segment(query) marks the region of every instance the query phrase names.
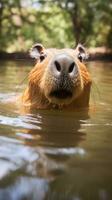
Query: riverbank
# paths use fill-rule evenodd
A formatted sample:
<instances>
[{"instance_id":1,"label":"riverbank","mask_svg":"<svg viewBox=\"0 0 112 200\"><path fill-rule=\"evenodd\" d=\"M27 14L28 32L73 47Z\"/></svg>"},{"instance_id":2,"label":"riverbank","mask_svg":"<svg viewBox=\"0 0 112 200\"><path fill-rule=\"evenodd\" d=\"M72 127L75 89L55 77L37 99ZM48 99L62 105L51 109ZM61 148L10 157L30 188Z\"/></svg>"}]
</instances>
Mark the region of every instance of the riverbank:
<instances>
[{"instance_id":1,"label":"riverbank","mask_svg":"<svg viewBox=\"0 0 112 200\"><path fill-rule=\"evenodd\" d=\"M90 48L87 50L89 54L88 62L89 61L101 60L106 61L112 61L112 49L111 49L104 47L99 47L95 48ZM32 59L29 54L29 52L16 52L10 53L4 52L0 52L0 60L22 60L27 59L32 60Z\"/></svg>"},{"instance_id":2,"label":"riverbank","mask_svg":"<svg viewBox=\"0 0 112 200\"><path fill-rule=\"evenodd\" d=\"M112 49L111 49L104 47L98 47L94 48L89 48L88 50L89 56L89 60L92 61L99 60L108 61L112 61Z\"/></svg>"}]
</instances>

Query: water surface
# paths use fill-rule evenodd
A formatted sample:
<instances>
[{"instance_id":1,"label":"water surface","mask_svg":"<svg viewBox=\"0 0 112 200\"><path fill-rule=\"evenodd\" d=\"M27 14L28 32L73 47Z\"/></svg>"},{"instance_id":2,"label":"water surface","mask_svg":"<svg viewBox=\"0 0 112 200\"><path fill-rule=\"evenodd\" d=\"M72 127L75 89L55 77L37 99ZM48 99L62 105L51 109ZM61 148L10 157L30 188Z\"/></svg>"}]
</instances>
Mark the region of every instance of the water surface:
<instances>
[{"instance_id":1,"label":"water surface","mask_svg":"<svg viewBox=\"0 0 112 200\"><path fill-rule=\"evenodd\" d=\"M108 63L94 62L88 63L88 68L91 74L93 80L93 84L91 94L91 108L88 114L85 111L71 112L59 110L50 110L38 111L34 114L30 113L26 115L21 115L13 103L14 98L22 93L27 84L27 76L32 67L32 64L27 62L13 62L0 62L0 200L72 200L112 200L112 63Z\"/></svg>"}]
</instances>

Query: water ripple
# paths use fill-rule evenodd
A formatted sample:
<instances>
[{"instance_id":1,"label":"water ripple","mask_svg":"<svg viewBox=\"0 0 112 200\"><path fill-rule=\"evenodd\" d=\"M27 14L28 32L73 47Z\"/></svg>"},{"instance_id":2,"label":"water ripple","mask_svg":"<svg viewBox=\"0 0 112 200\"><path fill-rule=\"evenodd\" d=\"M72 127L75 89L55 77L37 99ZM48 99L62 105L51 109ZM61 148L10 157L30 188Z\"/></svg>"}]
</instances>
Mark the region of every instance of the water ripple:
<instances>
[{"instance_id":1,"label":"water ripple","mask_svg":"<svg viewBox=\"0 0 112 200\"><path fill-rule=\"evenodd\" d=\"M57 155L71 155L75 154L80 155L82 156L86 154L86 152L83 148L77 147L73 147L75 148L55 148L51 149L53 148L49 149L51 148L45 148L47 149L44 148L46 153L48 154Z\"/></svg>"},{"instance_id":2,"label":"water ripple","mask_svg":"<svg viewBox=\"0 0 112 200\"><path fill-rule=\"evenodd\" d=\"M33 124L31 123L26 119L22 117L16 117L18 118L11 117L0 115L0 124L3 125L11 126L20 128L35 129L41 129L40 125L39 127L38 124L37 122L37 124ZM32 123L32 120L31 121Z\"/></svg>"}]
</instances>

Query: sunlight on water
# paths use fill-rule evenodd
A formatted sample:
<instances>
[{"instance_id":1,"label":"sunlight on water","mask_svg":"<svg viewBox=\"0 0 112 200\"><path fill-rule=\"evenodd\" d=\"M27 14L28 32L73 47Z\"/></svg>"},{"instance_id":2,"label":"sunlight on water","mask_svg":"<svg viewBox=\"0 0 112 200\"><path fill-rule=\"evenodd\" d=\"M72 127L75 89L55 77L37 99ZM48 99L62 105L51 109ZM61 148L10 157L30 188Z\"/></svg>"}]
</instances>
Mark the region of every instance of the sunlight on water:
<instances>
[{"instance_id":1,"label":"sunlight on water","mask_svg":"<svg viewBox=\"0 0 112 200\"><path fill-rule=\"evenodd\" d=\"M31 63L13 62L1 62L0 65L0 200L7 200L21 200L25 199L32 200L42 200L46 199L53 200L87 200L94 199L105 200L112 199L112 160L111 156L112 148L112 63L108 63L92 62L88 64L88 68L92 76L93 82L91 96L91 103L90 110L88 114L84 111L74 112L51 110L40 110L32 114L32 113L25 115L20 114L14 104L14 99L22 93L27 83L27 79L21 84L22 80L27 76L32 67Z\"/></svg>"}]
</instances>

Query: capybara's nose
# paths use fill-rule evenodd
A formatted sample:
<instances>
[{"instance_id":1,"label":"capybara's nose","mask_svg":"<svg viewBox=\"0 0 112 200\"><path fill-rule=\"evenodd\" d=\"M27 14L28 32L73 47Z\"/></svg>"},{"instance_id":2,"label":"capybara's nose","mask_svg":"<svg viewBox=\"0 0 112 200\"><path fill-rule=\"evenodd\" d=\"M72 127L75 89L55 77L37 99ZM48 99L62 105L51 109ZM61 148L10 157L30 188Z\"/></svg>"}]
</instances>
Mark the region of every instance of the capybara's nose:
<instances>
[{"instance_id":1,"label":"capybara's nose","mask_svg":"<svg viewBox=\"0 0 112 200\"><path fill-rule=\"evenodd\" d=\"M61 54L63 55L59 55L55 58L53 68L54 66L54 74L55 72L57 76L60 76L64 74L68 75L72 77L76 74L77 68L77 67L73 59L73 58L68 55Z\"/></svg>"}]
</instances>

